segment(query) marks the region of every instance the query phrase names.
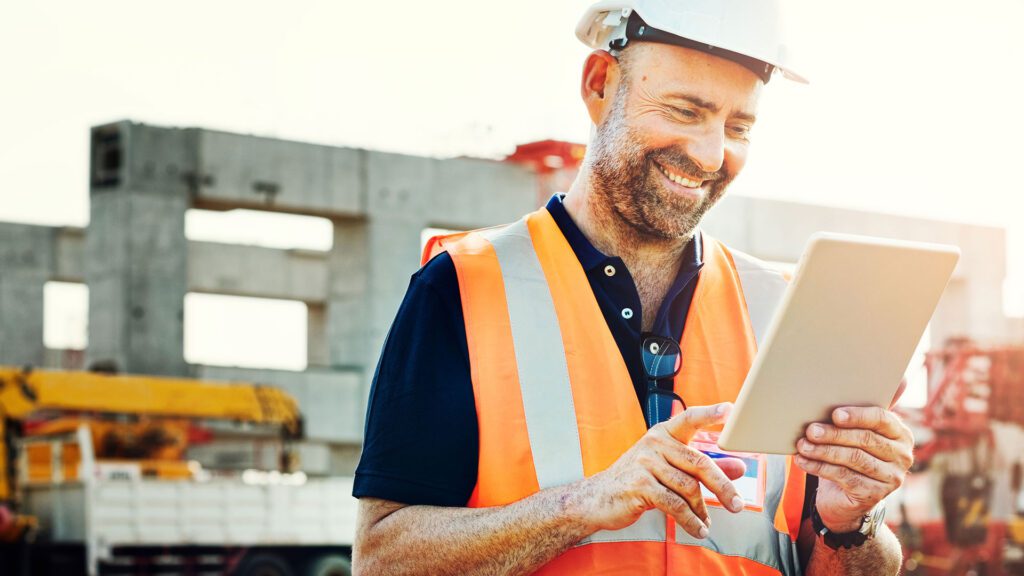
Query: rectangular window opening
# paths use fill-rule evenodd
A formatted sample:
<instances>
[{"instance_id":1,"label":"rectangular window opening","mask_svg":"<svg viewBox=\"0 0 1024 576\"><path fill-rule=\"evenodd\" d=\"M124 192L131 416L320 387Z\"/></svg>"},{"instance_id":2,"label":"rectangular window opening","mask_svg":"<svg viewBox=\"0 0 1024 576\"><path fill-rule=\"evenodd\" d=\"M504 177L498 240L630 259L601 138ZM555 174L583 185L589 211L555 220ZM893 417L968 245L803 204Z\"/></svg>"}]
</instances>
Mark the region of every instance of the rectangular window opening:
<instances>
[{"instance_id":1,"label":"rectangular window opening","mask_svg":"<svg viewBox=\"0 0 1024 576\"><path fill-rule=\"evenodd\" d=\"M257 210L238 209L226 211L191 209L186 212L185 227L186 236L189 240L257 246L281 249L296 249L316 251L328 251L332 248L334 231L333 224L329 219L318 217Z\"/></svg>"},{"instance_id":2,"label":"rectangular window opening","mask_svg":"<svg viewBox=\"0 0 1024 576\"><path fill-rule=\"evenodd\" d=\"M88 326L89 292L87 284L71 282L49 281L44 284L44 324L43 338L45 347L54 350L85 350L88 345Z\"/></svg>"},{"instance_id":3,"label":"rectangular window opening","mask_svg":"<svg viewBox=\"0 0 1024 576\"><path fill-rule=\"evenodd\" d=\"M306 369L308 361L307 342L308 309L305 303L300 301L230 296L189 292L185 297L184 350L186 361L193 364L301 371Z\"/></svg>"}]
</instances>

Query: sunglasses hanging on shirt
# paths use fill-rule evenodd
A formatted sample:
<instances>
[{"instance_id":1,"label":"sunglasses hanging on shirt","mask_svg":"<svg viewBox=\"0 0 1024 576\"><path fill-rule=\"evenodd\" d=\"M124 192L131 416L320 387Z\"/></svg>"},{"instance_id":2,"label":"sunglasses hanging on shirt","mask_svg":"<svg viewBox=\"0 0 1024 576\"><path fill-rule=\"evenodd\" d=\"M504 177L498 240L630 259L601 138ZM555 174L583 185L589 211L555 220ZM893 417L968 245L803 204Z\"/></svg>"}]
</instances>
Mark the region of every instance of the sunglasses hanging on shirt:
<instances>
[{"instance_id":1,"label":"sunglasses hanging on shirt","mask_svg":"<svg viewBox=\"0 0 1024 576\"><path fill-rule=\"evenodd\" d=\"M647 383L647 391L644 406L645 418L649 428L668 419L672 416L675 401L679 403L681 408L685 409L685 403L673 390L673 379L681 368L681 352L678 342L671 338L646 333L642 339L641 352Z\"/></svg>"}]
</instances>

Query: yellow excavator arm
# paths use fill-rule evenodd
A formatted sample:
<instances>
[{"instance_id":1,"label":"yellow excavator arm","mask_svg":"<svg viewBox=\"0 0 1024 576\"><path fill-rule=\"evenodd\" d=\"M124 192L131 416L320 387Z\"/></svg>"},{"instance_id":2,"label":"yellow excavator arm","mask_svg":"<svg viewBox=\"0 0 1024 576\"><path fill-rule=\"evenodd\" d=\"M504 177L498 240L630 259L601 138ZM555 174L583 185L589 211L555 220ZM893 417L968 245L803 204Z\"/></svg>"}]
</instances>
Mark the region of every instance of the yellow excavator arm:
<instances>
[{"instance_id":1,"label":"yellow excavator arm","mask_svg":"<svg viewBox=\"0 0 1024 576\"><path fill-rule=\"evenodd\" d=\"M228 420L281 426L295 434L299 434L300 418L297 403L290 395L274 387L258 385L164 377L43 370L24 371L20 369L0 366L0 413L11 419L19 419L39 410L184 417L188 418Z\"/></svg>"},{"instance_id":2,"label":"yellow excavator arm","mask_svg":"<svg viewBox=\"0 0 1024 576\"><path fill-rule=\"evenodd\" d=\"M9 453L7 423L20 421L42 412L64 414L122 415L232 421L279 427L289 437L301 436L301 417L297 402L289 394L272 386L163 377L46 370L28 370L0 365L0 502L11 499L12 461Z\"/></svg>"}]
</instances>

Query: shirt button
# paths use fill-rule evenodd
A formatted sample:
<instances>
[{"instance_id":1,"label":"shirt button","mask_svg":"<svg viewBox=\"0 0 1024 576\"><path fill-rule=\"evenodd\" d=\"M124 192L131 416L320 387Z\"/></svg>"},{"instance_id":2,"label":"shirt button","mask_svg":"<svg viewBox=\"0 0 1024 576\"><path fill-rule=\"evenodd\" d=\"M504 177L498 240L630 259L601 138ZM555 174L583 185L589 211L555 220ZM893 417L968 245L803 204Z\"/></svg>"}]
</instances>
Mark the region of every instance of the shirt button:
<instances>
[{"instance_id":1,"label":"shirt button","mask_svg":"<svg viewBox=\"0 0 1024 576\"><path fill-rule=\"evenodd\" d=\"M633 317L633 313L632 309L628 308L624 308L621 313L621 314L623 318L628 320L632 318Z\"/></svg>"},{"instance_id":2,"label":"shirt button","mask_svg":"<svg viewBox=\"0 0 1024 576\"><path fill-rule=\"evenodd\" d=\"M605 272L606 276L611 277L615 275L616 271L616 269L611 265L606 265L604 269L604 274Z\"/></svg>"}]
</instances>

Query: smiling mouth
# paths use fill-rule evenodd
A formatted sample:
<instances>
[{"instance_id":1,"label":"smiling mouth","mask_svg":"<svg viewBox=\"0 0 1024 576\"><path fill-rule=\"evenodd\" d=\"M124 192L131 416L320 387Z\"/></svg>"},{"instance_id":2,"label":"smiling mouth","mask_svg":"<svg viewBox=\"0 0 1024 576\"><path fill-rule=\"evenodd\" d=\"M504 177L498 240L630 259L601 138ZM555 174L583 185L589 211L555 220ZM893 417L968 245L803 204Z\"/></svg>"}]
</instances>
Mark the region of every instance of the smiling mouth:
<instances>
[{"instance_id":1,"label":"smiling mouth","mask_svg":"<svg viewBox=\"0 0 1024 576\"><path fill-rule=\"evenodd\" d=\"M685 188L695 190L701 188L707 180L693 178L688 176L674 171L655 161L655 164L661 173L666 176L669 180Z\"/></svg>"}]
</instances>

